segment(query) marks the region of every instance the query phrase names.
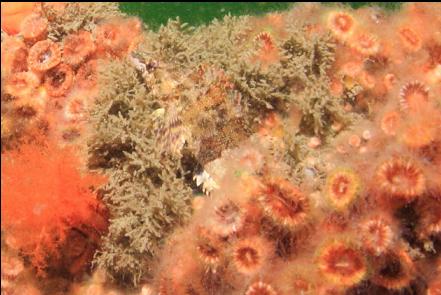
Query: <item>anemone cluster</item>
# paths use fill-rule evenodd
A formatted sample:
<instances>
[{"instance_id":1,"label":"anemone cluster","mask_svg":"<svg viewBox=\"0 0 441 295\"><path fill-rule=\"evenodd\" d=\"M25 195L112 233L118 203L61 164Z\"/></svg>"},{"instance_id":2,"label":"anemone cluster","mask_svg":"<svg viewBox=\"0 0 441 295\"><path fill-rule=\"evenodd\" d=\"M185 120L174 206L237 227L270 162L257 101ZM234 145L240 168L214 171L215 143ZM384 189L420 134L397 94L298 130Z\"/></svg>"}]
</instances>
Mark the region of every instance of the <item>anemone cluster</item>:
<instances>
[{"instance_id":1,"label":"anemone cluster","mask_svg":"<svg viewBox=\"0 0 441 295\"><path fill-rule=\"evenodd\" d=\"M137 37L140 33L141 23L135 18L123 20L117 18L118 7L113 4L80 4L22 3L15 5L2 3L2 51L1 55L2 65L2 150L13 148L20 142L34 138L36 134L44 134L58 142L70 144L76 141L83 141L87 135L85 130L89 106L92 105L97 92L97 61L126 55L137 43ZM112 34L115 29L131 32L122 40L114 40Z\"/></svg>"},{"instance_id":2,"label":"anemone cluster","mask_svg":"<svg viewBox=\"0 0 441 295\"><path fill-rule=\"evenodd\" d=\"M2 294L201 294L285 295L294 294L440 294L441 267L441 6L437 3L409 3L393 13L372 7L354 10L342 5L300 4L287 11L260 16L227 17L195 28L173 19L156 31L149 30L136 18L125 16L114 3L2 3L2 106L2 282Z\"/></svg>"},{"instance_id":3,"label":"anemone cluster","mask_svg":"<svg viewBox=\"0 0 441 295\"><path fill-rule=\"evenodd\" d=\"M325 8L318 5L298 6L280 18L287 26L294 20L303 24L306 36L330 32L333 42L332 65L325 70L328 83L326 87L332 95L338 97L349 120L343 120L334 113L323 126L329 129L322 133L303 120L308 114L298 101L309 89L302 89L293 95L293 112L272 112L263 120L258 131L237 147L223 151L221 157L203 166L207 175L201 180L210 180L211 197L194 199L195 210L189 225L171 236L165 248L162 261L152 288L161 294L435 294L440 292L439 252L441 244L440 153L441 127L440 90L440 30L428 32L427 28L440 27L440 6L427 4L407 4L400 13L388 14L373 8L352 11L345 8ZM259 33L257 40L265 40L261 50L269 50L268 41L277 34L270 30ZM278 60L266 51L262 65L269 66Z\"/></svg>"}]
</instances>

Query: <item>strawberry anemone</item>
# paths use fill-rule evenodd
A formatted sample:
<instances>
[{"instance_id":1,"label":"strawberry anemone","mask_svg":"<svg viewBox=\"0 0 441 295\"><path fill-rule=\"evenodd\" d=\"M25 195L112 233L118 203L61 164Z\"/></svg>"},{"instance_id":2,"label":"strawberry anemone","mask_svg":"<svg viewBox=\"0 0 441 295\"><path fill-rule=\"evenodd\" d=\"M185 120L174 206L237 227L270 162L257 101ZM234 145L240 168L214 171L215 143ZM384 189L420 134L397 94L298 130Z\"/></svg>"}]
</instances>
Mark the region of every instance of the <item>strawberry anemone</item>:
<instances>
[{"instance_id":1,"label":"strawberry anemone","mask_svg":"<svg viewBox=\"0 0 441 295\"><path fill-rule=\"evenodd\" d=\"M40 41L36 43L30 48L28 57L27 61L30 68L31 69L38 72L44 72L53 68L57 66L61 61L61 50L57 44L50 40L43 40L45 41Z\"/></svg>"},{"instance_id":2,"label":"strawberry anemone","mask_svg":"<svg viewBox=\"0 0 441 295\"><path fill-rule=\"evenodd\" d=\"M414 276L415 268L412 260L408 253L404 250L399 250L397 251L391 251L377 258L374 263L375 269L375 274L372 279L375 284L379 285L391 290L398 290L407 287Z\"/></svg>"},{"instance_id":3,"label":"strawberry anemone","mask_svg":"<svg viewBox=\"0 0 441 295\"><path fill-rule=\"evenodd\" d=\"M91 33L86 31L81 31L77 33L67 36L64 40L63 54L63 58L64 62L72 66L77 66L81 64L95 51L96 47Z\"/></svg>"},{"instance_id":4,"label":"strawberry anemone","mask_svg":"<svg viewBox=\"0 0 441 295\"><path fill-rule=\"evenodd\" d=\"M275 223L291 229L294 229L305 224L308 219L310 211L310 206L309 201L305 195L298 188L287 181L282 179L271 179L264 182L264 185L259 195L259 200L265 212Z\"/></svg>"},{"instance_id":5,"label":"strawberry anemone","mask_svg":"<svg viewBox=\"0 0 441 295\"><path fill-rule=\"evenodd\" d=\"M401 198L407 201L410 201L424 193L426 188L426 178L420 168L411 160L399 157L395 157L382 164L377 170L376 177L381 193L391 196L394 198Z\"/></svg>"},{"instance_id":6,"label":"strawberry anemone","mask_svg":"<svg viewBox=\"0 0 441 295\"><path fill-rule=\"evenodd\" d=\"M328 175L326 185L326 195L330 203L334 208L338 210L342 210L348 207L357 198L360 188L360 181L359 177L355 172L350 169L344 168L337 168Z\"/></svg>"},{"instance_id":7,"label":"strawberry anemone","mask_svg":"<svg viewBox=\"0 0 441 295\"><path fill-rule=\"evenodd\" d=\"M254 237L239 241L235 246L233 252L233 261L237 269L240 273L247 274L252 274L260 270L264 265L271 252L271 245L266 241L258 237Z\"/></svg>"},{"instance_id":8,"label":"strawberry anemone","mask_svg":"<svg viewBox=\"0 0 441 295\"><path fill-rule=\"evenodd\" d=\"M324 276L330 281L337 285L346 286L351 286L360 282L365 276L367 272L366 264L362 254L354 248L341 241L335 241L324 247L321 251L317 261L319 269Z\"/></svg>"}]
</instances>

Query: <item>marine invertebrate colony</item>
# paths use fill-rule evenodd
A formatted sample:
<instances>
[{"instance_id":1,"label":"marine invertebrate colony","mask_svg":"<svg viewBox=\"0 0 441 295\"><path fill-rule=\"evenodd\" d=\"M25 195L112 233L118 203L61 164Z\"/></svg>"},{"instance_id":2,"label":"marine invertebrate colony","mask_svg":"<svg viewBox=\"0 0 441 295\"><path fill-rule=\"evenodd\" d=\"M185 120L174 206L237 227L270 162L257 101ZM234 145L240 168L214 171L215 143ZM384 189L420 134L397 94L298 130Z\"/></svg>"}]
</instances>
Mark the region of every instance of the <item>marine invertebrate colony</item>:
<instances>
[{"instance_id":1,"label":"marine invertebrate colony","mask_svg":"<svg viewBox=\"0 0 441 295\"><path fill-rule=\"evenodd\" d=\"M140 33L137 19L131 18L114 20L116 14L123 16L112 3L96 4L91 3L83 4L74 3L66 4L59 4L63 9L49 3L37 3L31 7L25 3L15 5L11 3L2 3L2 8L10 8L13 15L4 17L20 23L18 34L2 35L2 83L8 86L2 89L2 116L14 117L15 124L10 133L2 141L2 148L9 148L17 145L23 140L34 137L36 133L45 133L50 137L57 137L61 144L84 144L85 138L84 124L79 122L73 123L63 117L64 101L72 101L71 97L83 96L83 106L89 106L96 96L94 78L95 66L98 59L105 60L108 56L108 52L104 49L98 55L96 51L97 41L95 36L97 25L105 19L114 25L121 23L130 24L130 29L127 24L116 37L124 37L131 47L121 51L120 58L128 54L136 43ZM129 35L122 34L127 30L131 31ZM21 10L25 15L21 21ZM11 99L4 99L4 95L8 95ZM27 15L28 9L33 10ZM82 95L77 95L80 90Z\"/></svg>"},{"instance_id":2,"label":"marine invertebrate colony","mask_svg":"<svg viewBox=\"0 0 441 295\"><path fill-rule=\"evenodd\" d=\"M2 230L5 234L8 247L25 255L39 274L45 276L51 273L64 271L73 276L79 276L86 270L95 250L99 245L100 236L107 231L107 211L104 204L99 201L92 190L105 182L103 177L91 174L82 176L78 170L79 158L69 149L60 149L52 142L46 148L39 145L23 145L20 150L3 154L2 173ZM48 177L37 177L42 174Z\"/></svg>"},{"instance_id":3,"label":"marine invertebrate colony","mask_svg":"<svg viewBox=\"0 0 441 295\"><path fill-rule=\"evenodd\" d=\"M420 54L409 60L404 60L402 55L427 49L423 46L426 36L417 36L418 29L403 28L401 19L421 18L430 15L428 6L411 3L393 17L374 9L356 11L340 7L323 8L318 5L309 4L295 8L289 13L281 15L281 23L286 22L285 33L278 35L269 29L257 34L257 28L249 30L262 47L256 53L250 43L251 57L258 67L246 76L246 82L234 83L232 89L250 102L247 110L254 114L263 114L253 111L253 99L259 100L259 93L265 93L263 82L247 87L254 74L270 79L273 70L279 69L284 81L290 80L282 88L290 97L286 100L269 100L273 113L265 112L258 131L236 147L223 149L219 158L203 164L205 172L216 185L211 191L209 198L197 206L189 225L179 235L190 236L195 226L203 225L208 228L219 223L219 216L231 216L236 228L225 233L213 230L232 254L216 266L215 278L202 275L204 269L213 269L205 263L198 265L200 271L188 276L202 283L203 290L209 294L275 294L305 290L311 294L333 293L342 294L363 294L405 292L410 289L416 294L424 294L426 288L418 282L429 279L419 268L433 269L440 245L438 234L422 234L420 223L427 229L436 227L437 222L425 204L439 203L439 173L434 172L439 144L439 123L440 105L432 93L439 90L439 86L425 78L425 69L409 78L405 70L427 61L428 53ZM264 266L259 266L258 243L240 251L255 236L274 242ZM251 149L258 149L259 164L250 165L240 157ZM167 274L167 265L177 257L168 251L157 277ZM233 81L237 81L237 72L226 61L220 64ZM393 46L386 41L390 35L416 46ZM303 74L291 71L292 80L283 74L300 65L305 65ZM303 24L305 31L296 32L288 25L290 21ZM311 65L299 60L306 51L314 57ZM199 138L191 129L192 140L186 139L189 149ZM314 37L321 38L310 52L308 46ZM298 290L292 287L288 278L298 278ZM190 240L185 246L189 254L195 246ZM272 47L278 47L278 59L273 59ZM279 84L274 80L268 80L275 90ZM247 270L246 265L255 266L256 273ZM381 29L390 24L395 24L389 31ZM214 60L206 49L206 60ZM247 32L244 28L242 40L247 40ZM423 116L437 122L433 126ZM170 60L162 51L160 58ZM296 263L309 266L295 268ZM310 86L316 82L315 92ZM245 280L234 280L235 275ZM242 56L237 52L236 61ZM282 90L278 98L284 98ZM269 56L260 56L265 51ZM181 61L172 58L172 63ZM246 66L241 73L247 73Z\"/></svg>"},{"instance_id":4,"label":"marine invertebrate colony","mask_svg":"<svg viewBox=\"0 0 441 295\"><path fill-rule=\"evenodd\" d=\"M343 5L298 4L286 11L260 16L229 16L195 28L174 19L152 32L138 19L121 13L116 3L2 3L2 83L1 96L2 130L2 254L2 292L78 294L230 294L435 294L439 290L441 239L441 85L441 7L439 3L406 3L401 9L388 13L374 6L355 10Z\"/></svg>"}]
</instances>

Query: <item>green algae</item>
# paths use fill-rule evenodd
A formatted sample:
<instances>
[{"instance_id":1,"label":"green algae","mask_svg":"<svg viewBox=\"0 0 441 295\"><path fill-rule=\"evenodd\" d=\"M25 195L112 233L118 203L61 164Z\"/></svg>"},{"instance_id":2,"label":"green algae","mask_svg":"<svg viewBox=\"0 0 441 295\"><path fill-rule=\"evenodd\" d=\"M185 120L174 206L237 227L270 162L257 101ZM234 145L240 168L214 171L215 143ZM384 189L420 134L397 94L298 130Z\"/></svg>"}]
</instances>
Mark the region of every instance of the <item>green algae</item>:
<instances>
[{"instance_id":1,"label":"green algae","mask_svg":"<svg viewBox=\"0 0 441 295\"><path fill-rule=\"evenodd\" d=\"M289 9L296 2L212 2L208 3L200 2L149 2L120 2L120 8L123 12L140 17L151 28L155 30L167 23L169 19L178 17L184 22L196 26L210 23L214 18L221 19L226 15L229 14L236 16L245 15L259 15L276 11L281 11ZM401 2L341 2L354 8L376 5L389 10L397 9L401 6Z\"/></svg>"}]
</instances>

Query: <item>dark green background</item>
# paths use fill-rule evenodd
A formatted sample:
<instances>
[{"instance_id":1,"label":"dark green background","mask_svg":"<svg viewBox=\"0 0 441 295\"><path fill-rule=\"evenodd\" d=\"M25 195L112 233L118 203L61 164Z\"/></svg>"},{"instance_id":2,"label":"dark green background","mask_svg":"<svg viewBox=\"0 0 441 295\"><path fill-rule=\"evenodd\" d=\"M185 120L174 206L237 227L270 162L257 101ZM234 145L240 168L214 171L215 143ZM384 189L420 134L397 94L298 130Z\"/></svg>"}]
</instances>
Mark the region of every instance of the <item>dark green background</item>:
<instances>
[{"instance_id":1,"label":"dark green background","mask_svg":"<svg viewBox=\"0 0 441 295\"><path fill-rule=\"evenodd\" d=\"M193 25L197 25L210 22L213 18L220 18L229 13L233 15L258 15L273 11L284 10L288 9L295 2L120 2L120 6L123 11L129 14L141 17L148 26L153 29L157 29L161 24L165 24L169 18L175 19L178 15L182 21ZM399 2L380 2L375 4L388 9L393 9L400 6ZM356 8L371 4L373 2L341 2Z\"/></svg>"}]
</instances>

